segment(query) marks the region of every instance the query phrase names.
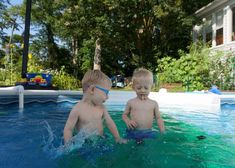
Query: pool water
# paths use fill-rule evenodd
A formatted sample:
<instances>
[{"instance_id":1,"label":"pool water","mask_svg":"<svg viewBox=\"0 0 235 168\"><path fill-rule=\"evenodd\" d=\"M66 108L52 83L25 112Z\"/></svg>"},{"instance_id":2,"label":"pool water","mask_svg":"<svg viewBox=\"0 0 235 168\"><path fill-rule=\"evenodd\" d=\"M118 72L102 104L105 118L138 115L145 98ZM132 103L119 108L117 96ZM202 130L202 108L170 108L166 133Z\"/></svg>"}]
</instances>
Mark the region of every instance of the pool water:
<instances>
[{"instance_id":1,"label":"pool water","mask_svg":"<svg viewBox=\"0 0 235 168\"><path fill-rule=\"evenodd\" d=\"M159 135L156 140L145 140L144 144L138 145L132 141L127 144L121 145L115 144L113 139L107 128L105 130L107 137L105 140L97 141L97 145L91 145L90 149L86 149L86 155L79 154L80 147L72 151L58 154L58 150L62 145L63 128L70 110L76 104L73 102L66 101L58 103L49 102L41 103L32 103L25 105L25 109L19 112L17 105L15 104L4 106L0 106L0 166L2 168L11 168L15 167L20 168L39 168L43 167L54 168L71 168L75 167L90 168L103 168L107 167L118 168L142 168L146 167L171 168L175 167L186 168L235 168L235 103L223 103L221 112L218 114L195 111L185 111L179 108L170 108L161 109L167 132L162 136ZM118 127L120 134L124 137L126 128L124 123L121 119L121 115L124 109L124 104L107 105L108 110ZM157 129L155 122L153 127Z\"/></svg>"}]
</instances>

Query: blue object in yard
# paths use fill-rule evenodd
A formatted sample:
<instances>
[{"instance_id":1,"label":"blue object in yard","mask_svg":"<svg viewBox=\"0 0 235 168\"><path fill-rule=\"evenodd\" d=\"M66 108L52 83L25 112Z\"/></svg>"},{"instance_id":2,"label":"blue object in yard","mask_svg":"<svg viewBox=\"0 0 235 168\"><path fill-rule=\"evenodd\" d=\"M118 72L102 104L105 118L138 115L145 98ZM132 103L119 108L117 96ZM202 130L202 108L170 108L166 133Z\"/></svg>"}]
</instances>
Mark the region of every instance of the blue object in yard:
<instances>
[{"instance_id":1,"label":"blue object in yard","mask_svg":"<svg viewBox=\"0 0 235 168\"><path fill-rule=\"evenodd\" d=\"M112 83L112 87L118 87L122 88L125 87L125 84L124 80L125 82L124 76L120 75L115 75L117 76L112 76L111 79Z\"/></svg>"},{"instance_id":2,"label":"blue object in yard","mask_svg":"<svg viewBox=\"0 0 235 168\"><path fill-rule=\"evenodd\" d=\"M210 92L220 95L221 95L221 91L216 87L218 86L213 85L209 91Z\"/></svg>"}]
</instances>

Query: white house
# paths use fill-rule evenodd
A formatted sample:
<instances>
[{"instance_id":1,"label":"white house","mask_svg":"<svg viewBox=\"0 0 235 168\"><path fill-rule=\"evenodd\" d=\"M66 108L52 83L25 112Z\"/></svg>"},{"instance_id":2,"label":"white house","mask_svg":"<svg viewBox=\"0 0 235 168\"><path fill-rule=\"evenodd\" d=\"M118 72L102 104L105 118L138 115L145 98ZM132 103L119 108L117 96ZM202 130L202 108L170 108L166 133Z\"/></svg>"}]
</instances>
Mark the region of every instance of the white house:
<instances>
[{"instance_id":1,"label":"white house","mask_svg":"<svg viewBox=\"0 0 235 168\"><path fill-rule=\"evenodd\" d=\"M210 44L213 50L231 51L235 54L235 0L216 0L196 11L196 16L201 19L201 23L193 27L193 40L194 42L198 40L199 39Z\"/></svg>"}]
</instances>

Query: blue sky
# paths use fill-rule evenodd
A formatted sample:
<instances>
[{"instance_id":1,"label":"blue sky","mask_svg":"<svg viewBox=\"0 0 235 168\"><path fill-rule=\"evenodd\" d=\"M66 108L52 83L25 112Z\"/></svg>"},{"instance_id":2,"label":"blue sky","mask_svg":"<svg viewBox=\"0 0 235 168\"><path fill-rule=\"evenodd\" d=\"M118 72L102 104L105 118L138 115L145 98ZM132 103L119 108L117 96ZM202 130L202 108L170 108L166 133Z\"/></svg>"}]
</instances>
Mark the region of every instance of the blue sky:
<instances>
[{"instance_id":1,"label":"blue sky","mask_svg":"<svg viewBox=\"0 0 235 168\"><path fill-rule=\"evenodd\" d=\"M23 3L23 0L10 0L9 2L13 5L19 5ZM17 31L16 29L14 32L14 34L22 34L24 28L24 24L20 25L22 26L22 30ZM9 35L11 34L12 28L11 27L8 29L7 29L3 31ZM17 21L17 23L22 23L25 21Z\"/></svg>"},{"instance_id":2,"label":"blue sky","mask_svg":"<svg viewBox=\"0 0 235 168\"><path fill-rule=\"evenodd\" d=\"M23 0L10 0L10 2L12 5L16 5L24 3L23 2Z\"/></svg>"}]
</instances>

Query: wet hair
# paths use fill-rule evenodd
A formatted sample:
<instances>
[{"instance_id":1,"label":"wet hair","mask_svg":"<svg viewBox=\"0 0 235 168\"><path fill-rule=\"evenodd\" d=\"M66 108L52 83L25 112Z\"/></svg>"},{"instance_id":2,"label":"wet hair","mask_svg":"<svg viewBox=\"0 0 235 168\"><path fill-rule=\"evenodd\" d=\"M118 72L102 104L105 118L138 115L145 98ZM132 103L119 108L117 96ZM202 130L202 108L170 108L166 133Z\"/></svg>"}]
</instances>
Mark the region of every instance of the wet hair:
<instances>
[{"instance_id":1,"label":"wet hair","mask_svg":"<svg viewBox=\"0 0 235 168\"><path fill-rule=\"evenodd\" d=\"M88 70L85 74L82 80L82 84L83 92L85 92L90 85L107 85L111 87L112 84L110 78L101 71L99 70Z\"/></svg>"},{"instance_id":2,"label":"wet hair","mask_svg":"<svg viewBox=\"0 0 235 168\"><path fill-rule=\"evenodd\" d=\"M132 80L134 86L137 82L138 83L139 80L144 79L150 81L151 84L153 84L153 76L152 72L144 68L137 68L139 69L135 69L133 73Z\"/></svg>"}]
</instances>

